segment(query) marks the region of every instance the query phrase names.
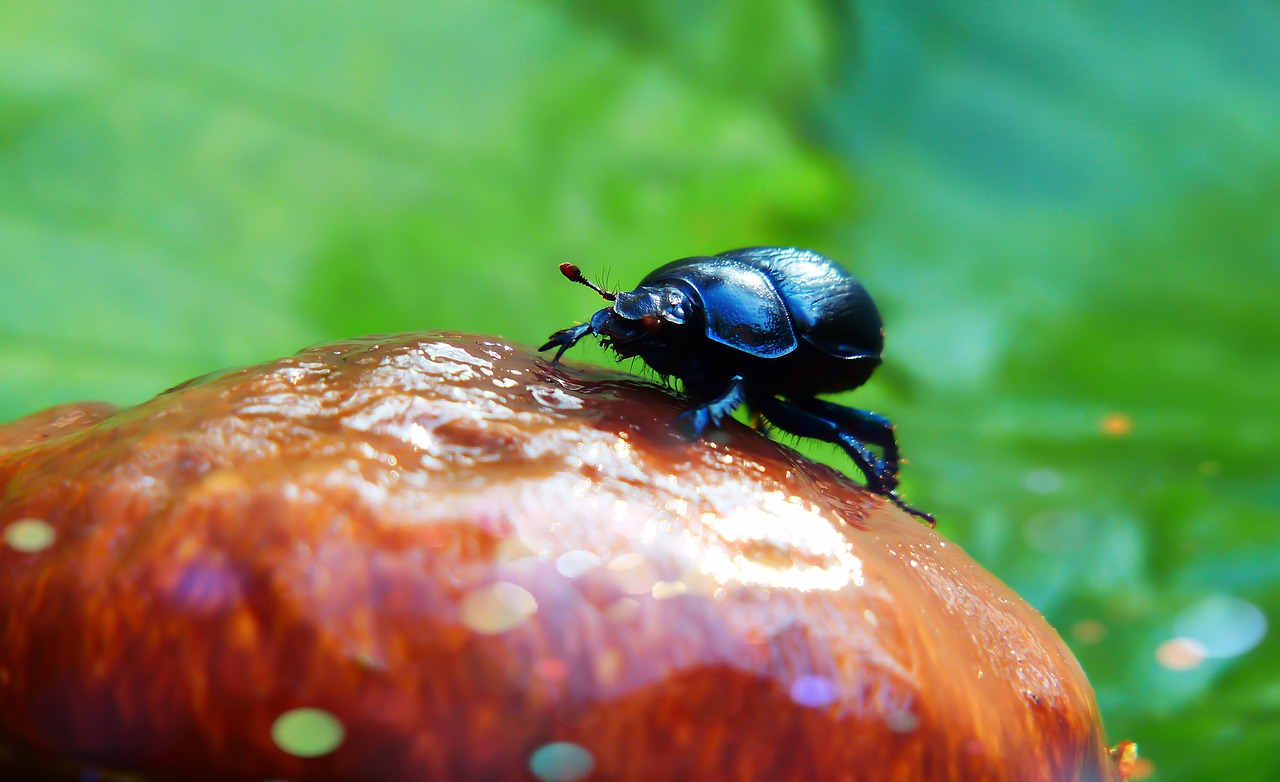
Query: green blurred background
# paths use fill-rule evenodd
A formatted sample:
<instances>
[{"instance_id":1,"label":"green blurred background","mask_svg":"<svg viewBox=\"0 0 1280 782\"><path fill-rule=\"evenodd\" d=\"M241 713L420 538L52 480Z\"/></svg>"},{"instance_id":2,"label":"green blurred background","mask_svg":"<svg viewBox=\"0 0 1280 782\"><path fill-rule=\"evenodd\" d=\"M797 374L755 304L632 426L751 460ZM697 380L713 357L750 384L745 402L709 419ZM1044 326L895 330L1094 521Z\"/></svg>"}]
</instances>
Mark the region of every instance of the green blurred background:
<instances>
[{"instance_id":1,"label":"green blurred background","mask_svg":"<svg viewBox=\"0 0 1280 782\"><path fill-rule=\"evenodd\" d=\"M1043 611L1073 647L1096 687L1112 739L1137 739L1155 780L1280 780L1280 634L1265 625L1280 618L1280 358L1280 10L1269 2L962 3L825 0L682 2L494 1L445 4L390 2L0 2L0 420L75 398L134 403L192 375L287 354L312 343L366 333L444 328L496 333L532 345L600 305L555 271L567 259L614 286L630 286L661 261L752 244L803 244L843 260L874 292L888 321L887 366L849 400L892 416L908 453L905 495L939 515L941 529ZM811 453L850 469L829 447ZM592 346L579 359L609 360Z\"/></svg>"}]
</instances>

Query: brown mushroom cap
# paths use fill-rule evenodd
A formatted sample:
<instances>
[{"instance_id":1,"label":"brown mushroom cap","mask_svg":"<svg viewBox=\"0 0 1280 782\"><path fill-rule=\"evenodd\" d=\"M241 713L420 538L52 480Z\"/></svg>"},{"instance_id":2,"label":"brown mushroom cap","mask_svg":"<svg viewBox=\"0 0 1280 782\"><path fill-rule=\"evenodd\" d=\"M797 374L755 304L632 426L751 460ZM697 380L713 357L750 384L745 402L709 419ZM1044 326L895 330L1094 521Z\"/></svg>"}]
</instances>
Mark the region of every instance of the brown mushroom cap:
<instances>
[{"instance_id":1,"label":"brown mushroom cap","mask_svg":"<svg viewBox=\"0 0 1280 782\"><path fill-rule=\"evenodd\" d=\"M600 368L549 365L527 349L493 338L435 333L354 340L195 380L132 409L64 406L0 429L0 759L39 766L43 758L178 780L425 780L1107 780L1119 778L1109 760L1091 688L1069 650L1038 613L939 534L832 471L734 422L696 443L683 440L668 426L683 403L659 387Z\"/></svg>"}]
</instances>

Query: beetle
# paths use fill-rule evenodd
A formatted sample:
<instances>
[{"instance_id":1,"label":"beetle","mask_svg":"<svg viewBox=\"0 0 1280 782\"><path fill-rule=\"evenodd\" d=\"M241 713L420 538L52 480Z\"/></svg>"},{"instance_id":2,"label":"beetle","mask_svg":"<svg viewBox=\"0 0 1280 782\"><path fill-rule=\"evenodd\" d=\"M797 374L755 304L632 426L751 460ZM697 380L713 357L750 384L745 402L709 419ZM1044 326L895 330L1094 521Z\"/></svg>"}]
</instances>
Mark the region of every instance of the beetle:
<instances>
[{"instance_id":1,"label":"beetle","mask_svg":"<svg viewBox=\"0 0 1280 782\"><path fill-rule=\"evenodd\" d=\"M878 414L821 400L817 395L851 390L865 383L881 361L884 339L883 322L877 307L861 284L834 261L811 250L775 247L753 247L671 261L648 274L634 290L612 293L594 284L573 263L560 264L562 275L599 293L611 305L597 311L589 321L553 333L539 351L557 348L552 365L584 337L593 335L622 358L637 356L660 375L677 377L696 406L679 416L677 421L695 438L720 423L744 402L772 426L795 435L836 444L849 455L865 478L866 487L933 526L934 517L905 503L898 494L899 451L892 423Z\"/></svg>"}]
</instances>

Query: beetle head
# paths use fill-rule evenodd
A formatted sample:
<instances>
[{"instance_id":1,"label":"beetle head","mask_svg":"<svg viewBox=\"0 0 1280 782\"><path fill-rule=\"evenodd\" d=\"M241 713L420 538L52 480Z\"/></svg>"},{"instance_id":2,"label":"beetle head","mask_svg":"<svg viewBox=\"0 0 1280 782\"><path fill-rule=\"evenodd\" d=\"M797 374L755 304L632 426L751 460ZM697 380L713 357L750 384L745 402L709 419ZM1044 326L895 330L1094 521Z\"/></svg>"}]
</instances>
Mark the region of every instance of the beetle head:
<instances>
[{"instance_id":1,"label":"beetle head","mask_svg":"<svg viewBox=\"0 0 1280 782\"><path fill-rule=\"evenodd\" d=\"M686 292L674 287L664 286L644 286L633 291L617 293L613 306L596 311L591 320L591 331L603 339L605 345L624 357L647 354L656 349L661 349L679 333L693 312L695 305Z\"/></svg>"},{"instance_id":2,"label":"beetle head","mask_svg":"<svg viewBox=\"0 0 1280 782\"><path fill-rule=\"evenodd\" d=\"M690 295L686 291L672 285L642 286L633 291L617 293L614 309L623 318L635 321L649 321L649 331L656 331L666 324L685 325L692 313L694 304Z\"/></svg>"},{"instance_id":3,"label":"beetle head","mask_svg":"<svg viewBox=\"0 0 1280 782\"><path fill-rule=\"evenodd\" d=\"M623 356L642 354L648 356L652 351L677 340L685 325L695 313L696 303L689 293L676 286L661 285L657 286L642 286L632 291L618 293L611 309L605 310L610 316L598 323L598 333L609 338L609 345Z\"/></svg>"},{"instance_id":4,"label":"beetle head","mask_svg":"<svg viewBox=\"0 0 1280 782\"><path fill-rule=\"evenodd\" d=\"M624 357L646 354L655 349L661 350L692 319L696 317L700 304L696 294L679 284L642 285L632 291L614 293L604 290L587 279L576 265L565 263L560 266L561 273L570 280L591 288L613 305L598 311L591 318L591 332L602 338L605 344Z\"/></svg>"}]
</instances>

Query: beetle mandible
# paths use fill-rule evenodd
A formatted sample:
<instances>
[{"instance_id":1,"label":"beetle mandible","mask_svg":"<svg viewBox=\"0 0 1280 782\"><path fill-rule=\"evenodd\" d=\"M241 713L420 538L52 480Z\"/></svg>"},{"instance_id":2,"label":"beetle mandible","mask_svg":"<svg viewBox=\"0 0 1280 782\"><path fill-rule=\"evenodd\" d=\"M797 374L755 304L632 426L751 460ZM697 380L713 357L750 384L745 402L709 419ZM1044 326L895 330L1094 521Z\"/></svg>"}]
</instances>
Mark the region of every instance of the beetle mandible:
<instances>
[{"instance_id":1,"label":"beetle mandible","mask_svg":"<svg viewBox=\"0 0 1280 782\"><path fill-rule=\"evenodd\" d=\"M870 295L855 278L830 259L812 251L794 248L756 247L673 261L649 273L633 291L611 293L590 282L573 263L560 264L565 277L593 289L612 304L596 312L588 322L557 331L539 350L557 349L552 364L586 335L594 335L621 357L639 357L660 375L678 377L695 406L677 418L696 438L709 427L716 427L744 402L774 427L798 436L833 443L845 450L865 477L867 489L882 495L907 512L933 525L934 517L907 504L897 494L899 453L892 423L878 414L817 399L818 394L846 391L862 385L881 362L884 337L882 319Z\"/></svg>"}]
</instances>

